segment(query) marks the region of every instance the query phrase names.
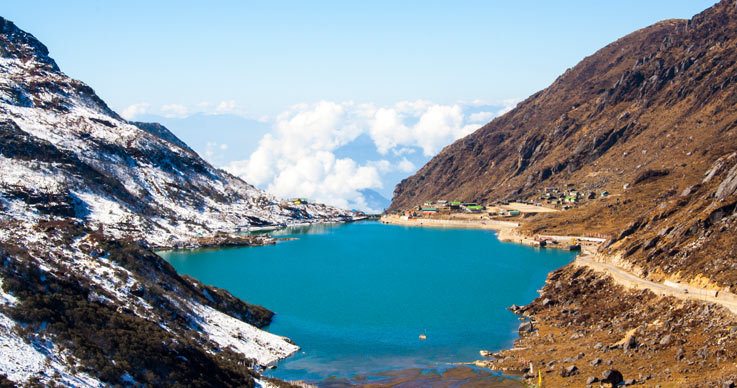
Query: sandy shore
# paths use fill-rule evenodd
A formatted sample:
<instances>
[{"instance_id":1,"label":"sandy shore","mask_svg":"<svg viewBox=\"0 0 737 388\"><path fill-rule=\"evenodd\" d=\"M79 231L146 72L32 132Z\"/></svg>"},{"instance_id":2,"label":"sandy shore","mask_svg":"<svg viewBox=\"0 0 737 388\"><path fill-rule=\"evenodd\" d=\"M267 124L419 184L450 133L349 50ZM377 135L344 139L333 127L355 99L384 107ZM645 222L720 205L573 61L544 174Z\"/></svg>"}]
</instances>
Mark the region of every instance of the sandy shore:
<instances>
[{"instance_id":1,"label":"sandy shore","mask_svg":"<svg viewBox=\"0 0 737 388\"><path fill-rule=\"evenodd\" d=\"M495 220L446 220L442 219L414 218L404 219L398 216L382 216L379 221L386 224L391 224L407 226L435 227L442 228L457 228L480 229L484 229L501 231L506 230L513 230L519 226L520 223Z\"/></svg>"},{"instance_id":2,"label":"sandy shore","mask_svg":"<svg viewBox=\"0 0 737 388\"><path fill-rule=\"evenodd\" d=\"M386 224L421 227L455 228L481 229L498 231L498 240L505 242L511 242L533 246L537 246L540 244L534 238L521 234L517 230L520 224L516 222L496 220L445 219L415 218L406 218L398 216L382 216L379 221ZM548 247L556 249L567 249L571 240L577 238L568 236L544 236L554 239L558 244L549 244Z\"/></svg>"}]
</instances>

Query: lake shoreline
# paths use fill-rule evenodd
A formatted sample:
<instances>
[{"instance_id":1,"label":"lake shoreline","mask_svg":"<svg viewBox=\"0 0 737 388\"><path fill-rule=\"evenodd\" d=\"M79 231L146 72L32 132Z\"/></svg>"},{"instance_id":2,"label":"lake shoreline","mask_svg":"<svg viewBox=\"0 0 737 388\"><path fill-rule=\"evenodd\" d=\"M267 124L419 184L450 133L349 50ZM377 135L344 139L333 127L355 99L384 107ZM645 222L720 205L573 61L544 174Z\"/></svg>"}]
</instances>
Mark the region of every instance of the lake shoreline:
<instances>
[{"instance_id":1,"label":"lake shoreline","mask_svg":"<svg viewBox=\"0 0 737 388\"><path fill-rule=\"evenodd\" d=\"M676 329L663 325L661 319L676 322L673 318L664 318L673 312L672 306L679 306L683 315L695 322L703 320L704 312L712 308L709 324L704 323L701 328L679 333L681 347L678 352L684 353L684 344L701 342L704 338L692 333L711 329L714 323L728 328L735 323L734 316L737 312L737 295L729 291L694 282L681 282L677 276L670 278L661 274L654 278L647 277L639 268L626 265L620 257L600 249L607 241L602 238L571 236L528 236L511 227L498 227L500 241L536 246L541 239L559 242L546 247L565 249L565 241L576 243L581 251L571 263L550 272L537 297L524 307L512 306L511 310L531 324L526 327L521 326L513 348L506 348L492 354L490 358L476 360L473 365L501 372L522 374L528 384L535 385L541 373L545 386L559 386L584 382L612 369L618 370L628 380L637 384L648 384L652 382L678 382L675 386L681 386L700 378L690 370L682 367L684 356L676 356L660 350L672 343L671 336ZM578 327L577 315L570 314L570 309L580 309L585 316L605 315L614 304L643 299L649 300L637 315L627 316L608 330L598 327L594 329ZM718 361L709 365L715 373L729 374L734 368L720 366L715 352L725 352L719 343L707 347L711 358ZM385 223L421 227L432 227L433 222L405 220L401 223L389 218L384 218ZM492 229L494 224L477 222L463 222L465 228ZM646 352L642 359L630 358L629 352ZM652 311L659 311L657 320L647 316ZM596 289L586 288L585 284L600 284ZM597 301L583 304L581 300Z\"/></svg>"},{"instance_id":2,"label":"lake shoreline","mask_svg":"<svg viewBox=\"0 0 737 388\"><path fill-rule=\"evenodd\" d=\"M376 336L373 332L381 333L381 351L375 360L395 358L387 363L375 362L378 367L403 368L450 365L471 365L482 348L502 349L510 346L515 339L516 318L504 309L508 305L531 299L549 271L569 262L573 256L563 252L525 249L514 244L504 244L485 231L408 228L385 226L377 221L330 226L289 229L273 234L274 237L298 237L299 241L258 249L228 249L184 250L163 252L164 256L178 271L248 298L253 303L269 307L282 314L269 331L290 337L308 352L279 365L269 376L292 381L299 380L311 383L337 372L334 366L327 366L328 374L321 375L317 372L302 373L306 365L316 365L323 358L332 362L333 354L343 354L341 363L348 365L351 355L363 354L349 348L363 348L349 344L370 344ZM374 311L388 311L388 317L398 316L399 323L392 318L381 318L375 323L345 326L355 338L341 346L317 347L323 336L334 337L325 330L328 320L312 313L318 306L303 308L290 289L304 290L297 279L306 268L330 268L331 271L309 270L313 285L331 283L337 272L349 275L334 285L309 288L314 295L336 295L335 304L324 311L342 311L341 316L367 315L367 309L342 310L342 304L375 306ZM355 285L375 285L378 278L394 284L397 278L412 280L404 287L399 300L408 302L423 318L410 320L406 302L393 303L396 307L356 302L365 299L375 299ZM512 293L506 292L507 286L488 285L488 275L503 269L520 280ZM352 376L383 368L369 368L357 361L354 367L340 368L339 376ZM358 251L365 252L363 263L378 263L364 268L360 277L348 257ZM287 288L278 293L268 286L267 273L278 274ZM434 279L457 285L435 297L431 290ZM455 298L469 294L478 296L479 301L456 306ZM492 302L483 293L490 290L507 295ZM348 296L334 290L352 287L358 291ZM438 303L453 314L436 314ZM428 335L426 342L416 339L425 327ZM284 268L291 268L293 262L297 267L284 279ZM487 260L490 250L498 253L497 260ZM347 322L338 318L335 328L340 329ZM415 257L411 261L394 259L408 255ZM383 276L389 266L396 269L389 276ZM503 373L512 380L521 381L512 373ZM479 314L478 308L496 312ZM259 271L245 269L257 264ZM403 351L394 357L392 348ZM516 265L523 258L529 265ZM381 327L398 327L387 332ZM377 255L378 260L364 261ZM393 287L379 287L390 291Z\"/></svg>"},{"instance_id":3,"label":"lake shoreline","mask_svg":"<svg viewBox=\"0 0 737 388\"><path fill-rule=\"evenodd\" d=\"M511 242L536 247L542 247L554 249L569 250L579 250L576 248L572 249L571 246L576 245L597 245L604 242L604 239L572 236L544 236L546 242L541 244L541 239L519 233L518 229L521 224L517 222L496 220L460 220L421 218L407 218L396 216L382 216L379 221L384 224L418 227L441 228L453 228L470 229L493 230L498 232L497 236L500 242ZM573 240L576 240L574 245Z\"/></svg>"},{"instance_id":4,"label":"lake shoreline","mask_svg":"<svg viewBox=\"0 0 737 388\"><path fill-rule=\"evenodd\" d=\"M270 225L255 227L250 227L246 230L241 231L215 232L210 235L193 237L187 244L165 245L158 245L150 247L155 251L184 250L211 248L222 248L255 247L260 246L273 245L280 241L286 241L286 239L273 238L267 233L260 235L244 235L244 233L257 232L265 232L278 231L290 228L320 225L345 224L366 221L372 219L368 215L347 220L343 219L339 220L329 220L313 222L305 222L275 225Z\"/></svg>"}]
</instances>

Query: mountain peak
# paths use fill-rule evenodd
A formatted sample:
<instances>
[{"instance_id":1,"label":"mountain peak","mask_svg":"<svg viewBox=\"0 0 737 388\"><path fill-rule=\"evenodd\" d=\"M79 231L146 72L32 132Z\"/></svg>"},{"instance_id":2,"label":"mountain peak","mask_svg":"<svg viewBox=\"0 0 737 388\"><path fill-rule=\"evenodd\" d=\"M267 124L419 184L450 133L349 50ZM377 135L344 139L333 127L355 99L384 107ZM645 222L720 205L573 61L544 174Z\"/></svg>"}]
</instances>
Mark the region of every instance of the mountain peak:
<instances>
[{"instance_id":1,"label":"mountain peak","mask_svg":"<svg viewBox=\"0 0 737 388\"><path fill-rule=\"evenodd\" d=\"M26 61L32 60L45 65L49 70L58 72L60 70L57 64L49 55L48 48L31 34L27 33L16 26L13 22L0 16L0 57L20 60L25 62Z\"/></svg>"}]
</instances>

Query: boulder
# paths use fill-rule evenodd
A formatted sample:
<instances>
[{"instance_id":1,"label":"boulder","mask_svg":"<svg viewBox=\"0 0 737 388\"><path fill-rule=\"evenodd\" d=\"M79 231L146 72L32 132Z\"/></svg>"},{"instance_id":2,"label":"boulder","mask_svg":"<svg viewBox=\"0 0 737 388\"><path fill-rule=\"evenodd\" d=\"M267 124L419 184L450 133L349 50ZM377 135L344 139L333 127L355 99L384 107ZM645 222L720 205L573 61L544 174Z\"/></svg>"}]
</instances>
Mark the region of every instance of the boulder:
<instances>
[{"instance_id":1,"label":"boulder","mask_svg":"<svg viewBox=\"0 0 737 388\"><path fill-rule=\"evenodd\" d=\"M720 201L724 201L728 197L736 193L737 191L737 164L735 164L730 170L726 178L722 181L720 185L717 189L715 193L716 199Z\"/></svg>"},{"instance_id":2,"label":"boulder","mask_svg":"<svg viewBox=\"0 0 737 388\"><path fill-rule=\"evenodd\" d=\"M661 338L661 339L659 342L660 345L669 345L671 342L671 335L669 334Z\"/></svg>"},{"instance_id":3,"label":"boulder","mask_svg":"<svg viewBox=\"0 0 737 388\"><path fill-rule=\"evenodd\" d=\"M624 338L616 343L609 346L610 349L614 349L620 347L624 349L632 349L637 347L637 342L635 336L637 328L629 330L625 335Z\"/></svg>"},{"instance_id":4,"label":"boulder","mask_svg":"<svg viewBox=\"0 0 737 388\"><path fill-rule=\"evenodd\" d=\"M520 324L518 328L519 333L530 333L530 332L534 331L533 325L531 321L527 321Z\"/></svg>"},{"instance_id":5,"label":"boulder","mask_svg":"<svg viewBox=\"0 0 737 388\"><path fill-rule=\"evenodd\" d=\"M652 238L647 240L644 245L643 248L643 250L648 250L655 247L657 244L659 240L659 238L660 237L656 236Z\"/></svg>"},{"instance_id":6,"label":"boulder","mask_svg":"<svg viewBox=\"0 0 737 388\"><path fill-rule=\"evenodd\" d=\"M598 378L594 376L587 377L586 384L592 384L599 381L599 379Z\"/></svg>"},{"instance_id":7,"label":"boulder","mask_svg":"<svg viewBox=\"0 0 737 388\"><path fill-rule=\"evenodd\" d=\"M676 353L676 359L680 361L681 360L685 357L685 352L683 348L679 348Z\"/></svg>"},{"instance_id":8,"label":"boulder","mask_svg":"<svg viewBox=\"0 0 737 388\"><path fill-rule=\"evenodd\" d=\"M609 369L602 373L601 382L611 384L613 387L623 382L623 375L618 371L613 369Z\"/></svg>"},{"instance_id":9,"label":"boulder","mask_svg":"<svg viewBox=\"0 0 737 388\"><path fill-rule=\"evenodd\" d=\"M635 338L634 335L632 335L627 338L624 344L624 348L627 349L632 349L638 346Z\"/></svg>"},{"instance_id":10,"label":"boulder","mask_svg":"<svg viewBox=\"0 0 737 388\"><path fill-rule=\"evenodd\" d=\"M572 365L565 368L561 371L561 377L567 377L572 376L578 373L579 371L579 369L574 365Z\"/></svg>"}]
</instances>

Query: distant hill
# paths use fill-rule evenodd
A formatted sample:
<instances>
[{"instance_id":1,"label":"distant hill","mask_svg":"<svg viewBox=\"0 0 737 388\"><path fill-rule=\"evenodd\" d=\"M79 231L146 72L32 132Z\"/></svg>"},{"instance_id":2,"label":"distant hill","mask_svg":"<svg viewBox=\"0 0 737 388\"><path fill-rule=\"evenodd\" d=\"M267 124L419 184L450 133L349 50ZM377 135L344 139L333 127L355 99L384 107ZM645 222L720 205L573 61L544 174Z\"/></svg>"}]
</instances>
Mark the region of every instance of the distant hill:
<instances>
[{"instance_id":1,"label":"distant hill","mask_svg":"<svg viewBox=\"0 0 737 388\"><path fill-rule=\"evenodd\" d=\"M257 148L259 142L270 129L269 124L231 114L209 114L199 113L183 118L173 118L149 114L137 116L134 120L160 123L172 131L185 143L210 163L220 167L227 165L231 161L247 159Z\"/></svg>"},{"instance_id":2,"label":"distant hill","mask_svg":"<svg viewBox=\"0 0 737 388\"><path fill-rule=\"evenodd\" d=\"M373 190L369 189L365 189L360 191L364 198L366 202L366 207L372 210L378 214L382 213L383 211L391 205L391 201L377 192Z\"/></svg>"}]
</instances>

